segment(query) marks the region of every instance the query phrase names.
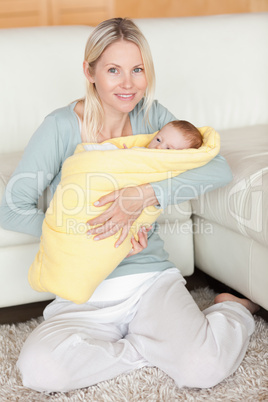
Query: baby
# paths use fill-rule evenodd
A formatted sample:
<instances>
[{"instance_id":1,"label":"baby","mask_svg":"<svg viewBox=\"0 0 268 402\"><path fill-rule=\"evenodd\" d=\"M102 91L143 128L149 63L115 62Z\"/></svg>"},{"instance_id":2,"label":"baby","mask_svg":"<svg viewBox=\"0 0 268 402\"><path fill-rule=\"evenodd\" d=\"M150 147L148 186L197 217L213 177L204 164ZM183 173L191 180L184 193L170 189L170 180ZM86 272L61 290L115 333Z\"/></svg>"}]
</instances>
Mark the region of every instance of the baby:
<instances>
[{"instance_id":1,"label":"baby","mask_svg":"<svg viewBox=\"0 0 268 402\"><path fill-rule=\"evenodd\" d=\"M152 149L171 149L180 150L190 148L199 148L202 144L202 136L198 129L194 125L187 121L183 120L177 120L169 123L164 126L147 146L147 148Z\"/></svg>"},{"instance_id":2,"label":"baby","mask_svg":"<svg viewBox=\"0 0 268 402\"><path fill-rule=\"evenodd\" d=\"M170 149L179 150L191 148L199 148L202 144L202 136L198 129L194 125L187 121L183 120L177 120L169 123L162 127L147 146L146 148L151 149ZM114 144L106 143L104 144L94 144L84 145L84 148L89 151L96 150L107 150L118 149ZM127 149L127 147L124 143L124 148Z\"/></svg>"}]
</instances>

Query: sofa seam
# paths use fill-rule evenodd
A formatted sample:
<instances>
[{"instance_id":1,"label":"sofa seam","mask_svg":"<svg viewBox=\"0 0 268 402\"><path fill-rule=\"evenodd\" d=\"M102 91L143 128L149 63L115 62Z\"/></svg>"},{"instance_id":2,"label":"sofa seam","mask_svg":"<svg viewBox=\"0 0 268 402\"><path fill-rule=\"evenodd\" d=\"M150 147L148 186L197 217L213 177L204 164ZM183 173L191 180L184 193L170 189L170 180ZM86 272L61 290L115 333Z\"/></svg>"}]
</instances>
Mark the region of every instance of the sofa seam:
<instances>
[{"instance_id":1,"label":"sofa seam","mask_svg":"<svg viewBox=\"0 0 268 402\"><path fill-rule=\"evenodd\" d=\"M252 253L253 243L253 239L251 239L249 253L249 260L248 258L249 263L248 270L248 282L249 296L252 301Z\"/></svg>"}]
</instances>

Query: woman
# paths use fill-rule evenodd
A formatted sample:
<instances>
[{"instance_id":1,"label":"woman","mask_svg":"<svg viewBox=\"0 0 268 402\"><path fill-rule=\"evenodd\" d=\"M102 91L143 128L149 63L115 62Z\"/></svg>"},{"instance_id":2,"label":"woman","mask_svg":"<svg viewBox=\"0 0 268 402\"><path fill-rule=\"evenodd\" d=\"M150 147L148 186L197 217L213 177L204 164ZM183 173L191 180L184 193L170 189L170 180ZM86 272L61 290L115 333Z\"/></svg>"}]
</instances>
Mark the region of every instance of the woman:
<instances>
[{"instance_id":1,"label":"woman","mask_svg":"<svg viewBox=\"0 0 268 402\"><path fill-rule=\"evenodd\" d=\"M173 378L178 386L201 387L210 387L216 384L236 370L244 356L250 337L254 329L254 321L251 314L256 307L248 300L241 300L227 294L218 296L215 305L201 313L185 286L185 282L178 270L168 260L155 225L148 234L145 230L139 233L139 241L133 240L133 251L97 289L90 300L82 305L76 305L59 297L44 310L44 322L31 333L21 352L18 363L24 386L43 392L66 391L92 385L125 372L145 366L157 366ZM87 43L83 67L87 82L86 98L54 112L48 116L32 138L14 175L27 172L27 177L16 181L12 188L12 206L8 202L8 194L4 198L1 209L1 221L5 228L40 236L43 216L36 208L38 197L49 184L53 193L59 181L63 161L74 152L76 145L82 141L100 142L115 137L155 132L175 118L168 110L153 100L154 72L150 51L146 40L132 21L118 18L103 22L94 30ZM165 181L116 191L101 198L96 204L100 207L107 203L112 203L106 211L87 223L100 226L89 231L99 241L115 233L120 233L115 246L119 246L125 238L132 223L146 206L160 204L164 209L168 204L181 202L201 193L201 187L214 189L227 183L231 178L230 171L224 159L219 156L205 166L182 174L169 182ZM42 172L43 182L38 184L36 172Z\"/></svg>"}]
</instances>

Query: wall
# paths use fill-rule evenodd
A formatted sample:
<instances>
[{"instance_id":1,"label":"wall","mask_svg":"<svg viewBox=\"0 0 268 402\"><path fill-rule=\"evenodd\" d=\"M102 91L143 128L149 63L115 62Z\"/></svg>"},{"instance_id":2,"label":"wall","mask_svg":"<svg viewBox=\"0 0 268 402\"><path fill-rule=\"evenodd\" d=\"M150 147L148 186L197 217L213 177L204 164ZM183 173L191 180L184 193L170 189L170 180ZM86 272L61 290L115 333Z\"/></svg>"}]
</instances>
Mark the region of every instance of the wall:
<instances>
[{"instance_id":1,"label":"wall","mask_svg":"<svg viewBox=\"0 0 268 402\"><path fill-rule=\"evenodd\" d=\"M268 0L0 0L0 28L19 27L47 25L73 25L77 24L96 25L102 20L116 16L136 18L165 17L209 15L213 14L236 13L268 11Z\"/></svg>"},{"instance_id":2,"label":"wall","mask_svg":"<svg viewBox=\"0 0 268 402\"><path fill-rule=\"evenodd\" d=\"M112 17L114 14L114 8L115 0L0 0L0 28L19 27L51 25L73 25L77 24L88 25L96 25L103 20Z\"/></svg>"},{"instance_id":3,"label":"wall","mask_svg":"<svg viewBox=\"0 0 268 402\"><path fill-rule=\"evenodd\" d=\"M260 12L263 11L268 11L268 0L115 0L115 13L120 16L127 16L133 18L167 17L190 16L234 13Z\"/></svg>"}]
</instances>

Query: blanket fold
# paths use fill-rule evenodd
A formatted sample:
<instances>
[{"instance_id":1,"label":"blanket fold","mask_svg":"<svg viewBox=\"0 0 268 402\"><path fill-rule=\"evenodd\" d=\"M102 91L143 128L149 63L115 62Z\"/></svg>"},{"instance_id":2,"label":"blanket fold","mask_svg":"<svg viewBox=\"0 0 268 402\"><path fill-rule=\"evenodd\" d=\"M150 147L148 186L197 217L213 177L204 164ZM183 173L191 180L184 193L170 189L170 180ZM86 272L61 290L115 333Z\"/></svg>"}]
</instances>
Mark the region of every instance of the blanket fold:
<instances>
[{"instance_id":1,"label":"blanket fold","mask_svg":"<svg viewBox=\"0 0 268 402\"><path fill-rule=\"evenodd\" d=\"M127 255L131 249L131 238L133 234L137 240L137 233L140 227L150 225L156 220L161 213L161 209L154 207L145 208L139 217L132 226L128 236L118 248L114 247L118 234L100 241L94 241L92 236L87 235L88 227L86 222L106 210L110 204L100 207L96 207L92 204L102 196L118 189L129 186L136 186L173 177L187 170L201 166L207 163L219 153L220 145L219 134L213 129L209 127L204 127L199 129L203 137L203 145L198 149L172 150L163 150L140 148L146 147L157 133L116 138L103 142L115 144L120 149L104 151L86 151L83 144L78 145L74 154L65 161L62 168L62 177L47 211L43 224L40 248L30 269L28 277L31 287L38 291L48 291L79 304L86 302L91 296L96 288L117 266ZM123 149L123 144L127 145L128 149Z\"/></svg>"}]
</instances>

